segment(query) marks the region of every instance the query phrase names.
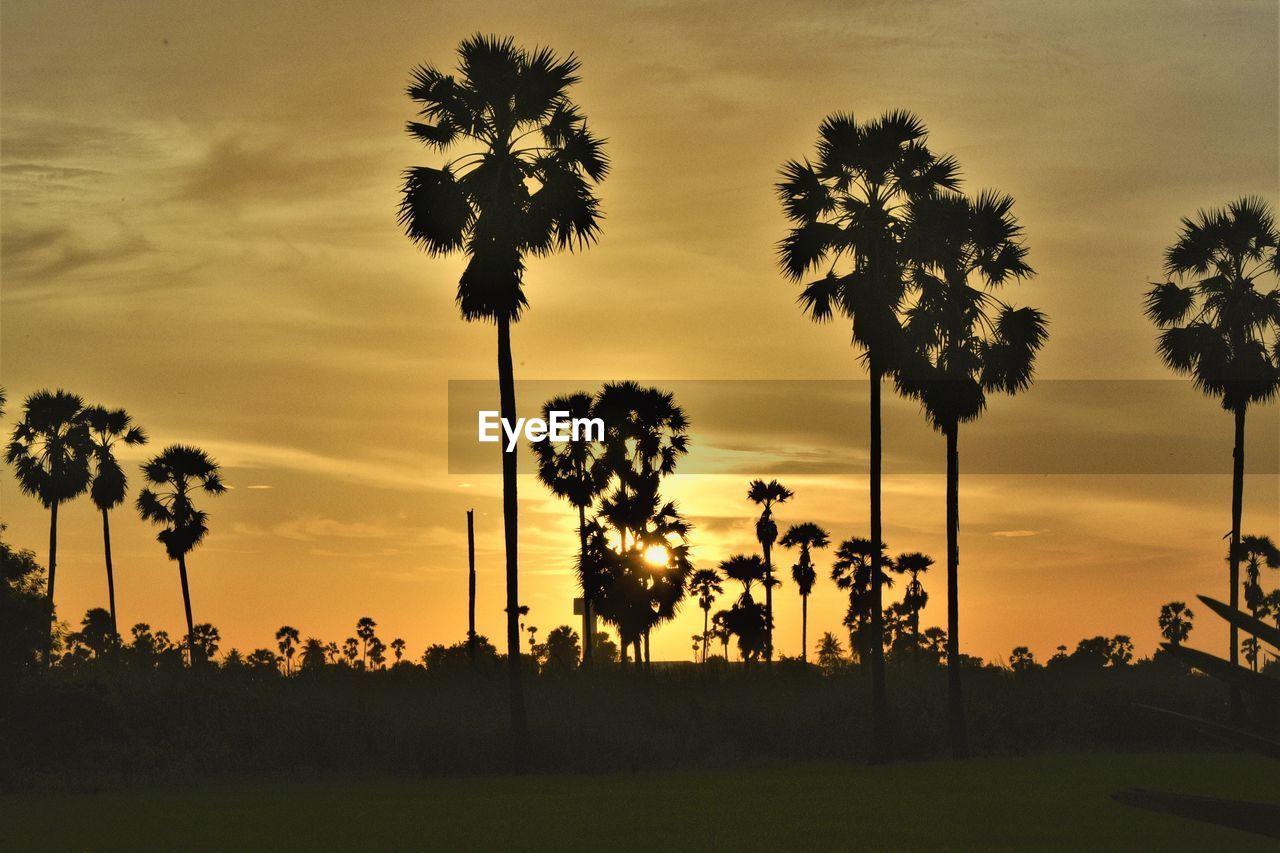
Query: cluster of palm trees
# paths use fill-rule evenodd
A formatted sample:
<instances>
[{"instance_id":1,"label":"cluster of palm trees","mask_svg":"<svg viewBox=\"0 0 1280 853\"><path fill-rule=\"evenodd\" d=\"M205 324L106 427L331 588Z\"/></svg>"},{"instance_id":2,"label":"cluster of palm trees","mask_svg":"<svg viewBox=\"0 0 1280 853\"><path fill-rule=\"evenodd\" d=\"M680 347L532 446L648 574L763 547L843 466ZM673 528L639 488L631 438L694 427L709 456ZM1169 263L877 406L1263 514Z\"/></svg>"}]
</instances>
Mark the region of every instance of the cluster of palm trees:
<instances>
[{"instance_id":1,"label":"cluster of palm trees","mask_svg":"<svg viewBox=\"0 0 1280 853\"><path fill-rule=\"evenodd\" d=\"M959 653L959 426L981 416L989 393L1016 394L1031 385L1036 355L1047 339L1047 319L1036 309L1012 306L996 296L1001 287L1033 276L1011 197L992 191L963 194L957 160L932 151L924 122L908 112L894 111L868 121L835 112L820 124L815 156L785 163L776 190L791 227L777 247L783 275L804 285L799 303L812 320L845 320L870 377L869 538L857 557L865 562L866 629L871 637L884 636L883 588L887 581L881 514L882 439L880 421L882 385L890 379L899 393L918 401L927 420L945 438L948 712L952 752L962 757L967 751ZM464 319L496 323L501 414L514 422L516 411L510 333L528 303L524 287L525 258L594 243L602 216L593 190L609 169L602 145L569 95L580 65L545 48L527 50L506 39L476 35L461 43L456 75L426 65L416 70L407 94L421 107L408 132L438 152L464 149L439 167L416 167L406 171L399 217L408 236L433 255L462 250L469 258L456 299ZM1264 202L1246 199L1190 222L1166 259L1170 275L1195 282L1157 284L1149 296L1148 313L1163 329L1159 350L1172 368L1190 375L1235 414L1237 439L1231 556L1232 605L1237 604L1244 419L1247 406L1273 397L1280 379L1280 297L1254 287L1259 275L1280 273L1274 224ZM539 453L544 482L578 509L585 626L593 611L614 621L638 658L652 625L669 617L680 598L677 586L661 587L644 565L649 530L660 526L681 541L670 552L704 609L704 638L710 629L707 602L717 583L680 560L687 526L677 518L639 522L627 515L635 498L651 507L656 498L618 477L590 523L585 513L597 505L587 448L561 454ZM734 558L724 570L744 584L738 619L762 637L759 654L772 658L773 505L785 497L763 494L758 534L764 558ZM518 665L518 529L514 454L502 453L512 720L518 735L527 729ZM893 754L882 642L867 643L877 758ZM797 586L811 589L812 567L803 551ZM904 606L911 608L923 592L916 569ZM748 587L758 579L765 587L765 604L757 607ZM561 400L569 410L593 408L599 401Z\"/></svg>"},{"instance_id":2,"label":"cluster of palm trees","mask_svg":"<svg viewBox=\"0 0 1280 853\"><path fill-rule=\"evenodd\" d=\"M13 427L4 458L13 468L21 491L39 500L50 511L50 526L46 594L52 630L57 559L58 514L60 506L86 493L101 513L108 606L106 611L112 635L119 636L110 532L110 512L127 499L128 477L116 454L119 447L147 444L148 436L123 409L88 404L78 395L60 389L36 391L26 398L20 419ZM198 659L205 644L199 643L193 619L185 558L208 534L207 514L196 506L193 498L201 491L214 495L225 491L217 464L202 449L174 443L144 463L140 468L147 486L139 491L135 505L141 518L160 527L157 538L165 547L167 555L178 564L187 626L186 647L192 662ZM5 398L0 390L0 415Z\"/></svg>"}]
</instances>

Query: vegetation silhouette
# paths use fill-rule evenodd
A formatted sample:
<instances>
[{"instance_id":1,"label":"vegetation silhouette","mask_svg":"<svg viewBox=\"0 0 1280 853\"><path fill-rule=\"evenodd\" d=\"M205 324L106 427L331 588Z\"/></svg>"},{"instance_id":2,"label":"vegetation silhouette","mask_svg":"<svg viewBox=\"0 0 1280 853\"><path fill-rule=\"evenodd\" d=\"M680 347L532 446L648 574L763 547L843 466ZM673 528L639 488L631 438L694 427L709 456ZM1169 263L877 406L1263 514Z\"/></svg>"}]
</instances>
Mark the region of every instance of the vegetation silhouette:
<instances>
[{"instance_id":1,"label":"vegetation silhouette","mask_svg":"<svg viewBox=\"0 0 1280 853\"><path fill-rule=\"evenodd\" d=\"M814 522L805 522L791 526L781 539L780 544L787 548L799 547L798 561L793 565L792 576L801 597L802 609L801 648L801 660L807 660L808 598L813 588L817 575L812 556L812 549L825 549L830 543L829 533Z\"/></svg>"},{"instance_id":2,"label":"vegetation silhouette","mask_svg":"<svg viewBox=\"0 0 1280 853\"><path fill-rule=\"evenodd\" d=\"M1035 356L1047 338L1047 323L1042 313L1030 308L1015 309L992 294L1006 284L1033 276L1022 240L1022 229L1013 214L1013 198L986 190L974 200L947 189L912 199L906 218L902 246L907 260L913 303L906 309L896 382L900 392L919 401L929 423L946 438L947 619L950 726L955 758L963 758L967 752L959 651L959 467L958 436L960 424L978 419L985 407L987 393L1018 393L1031 385Z\"/></svg>"},{"instance_id":3,"label":"vegetation silhouette","mask_svg":"<svg viewBox=\"0 0 1280 853\"><path fill-rule=\"evenodd\" d=\"M895 111L862 123L849 113L833 113L820 124L816 160L791 160L782 167L780 182L775 186L786 216L794 225L778 245L779 262L785 276L796 282L825 265L827 274L805 285L800 297L801 308L815 321L823 324L838 315L851 322L854 345L861 350L870 378L869 512L871 541L882 544L881 493L882 446L881 423L881 384L896 370L900 333L898 313L907 294L906 265L901 245L907 206L914 200L958 185L958 166L952 158L935 156L926 145L927 131L922 121L910 112ZM878 642L871 649L871 700L877 761L889 760L893 754L882 648ZM882 631L880 549L873 550L871 628L877 636ZM844 261L849 267L838 273L836 268Z\"/></svg>"},{"instance_id":4,"label":"vegetation silhouette","mask_svg":"<svg viewBox=\"0 0 1280 853\"><path fill-rule=\"evenodd\" d=\"M89 490L92 499L102 516L105 563L111 624L112 631L118 635L118 628L109 521L109 510L123 503L127 494L128 478L115 455L115 448L118 443L129 445L144 445L148 440L145 431L132 423L132 419L124 409L108 409L102 406L92 406L85 409L81 416L89 429L94 469Z\"/></svg>"},{"instance_id":5,"label":"vegetation silhouette","mask_svg":"<svg viewBox=\"0 0 1280 853\"><path fill-rule=\"evenodd\" d=\"M778 528L772 517L772 506L788 501L794 493L774 479L767 483L759 479L751 481L748 487L748 500L763 507L756 525L756 537L761 546L763 557L763 583L766 595L765 608L766 627L764 657L767 665L771 665L773 658L773 588L780 583L773 574L772 559L772 548L778 538Z\"/></svg>"},{"instance_id":6,"label":"vegetation silhouette","mask_svg":"<svg viewBox=\"0 0 1280 853\"><path fill-rule=\"evenodd\" d=\"M136 506L142 519L162 527L156 539L164 545L168 556L178 564L187 626L186 644L192 664L204 659L197 654L202 651L197 639L193 620L186 561L186 556L203 541L208 532L207 514L195 506L192 495L199 490L214 496L225 492L217 463L202 450L191 446L174 444L169 446L142 466L145 481L161 489L144 488L138 494Z\"/></svg>"},{"instance_id":7,"label":"vegetation silhouette","mask_svg":"<svg viewBox=\"0 0 1280 853\"><path fill-rule=\"evenodd\" d=\"M1178 240L1165 251L1166 282L1153 284L1146 297L1146 314L1161 331L1157 339L1157 352L1172 370L1191 377L1197 389L1220 400L1224 410L1232 413L1234 421L1233 473L1229 562L1229 608L1239 609L1241 544L1246 414L1249 406L1273 399L1280 385L1280 288L1261 289L1261 283L1268 278L1274 284L1280 276L1280 238L1271 209L1262 199L1245 197L1220 208L1200 211L1194 219L1183 218ZM1236 665L1240 650L1237 624L1229 627L1229 661ZM1241 709L1239 690L1231 688L1232 715L1239 717Z\"/></svg>"},{"instance_id":8,"label":"vegetation silhouette","mask_svg":"<svg viewBox=\"0 0 1280 853\"><path fill-rule=\"evenodd\" d=\"M688 583L688 593L697 597L699 607L703 612L703 631L700 637L700 646L701 662L706 663L708 643L712 636L710 628L710 610L717 596L723 594L722 579L718 572L712 569L698 569L691 574Z\"/></svg>"},{"instance_id":9,"label":"vegetation silhouette","mask_svg":"<svg viewBox=\"0 0 1280 853\"><path fill-rule=\"evenodd\" d=\"M588 246L598 237L601 214L592 187L605 178L609 166L602 141L594 136L567 91L578 82L579 61L572 55L562 59L548 48L517 48L513 39L476 34L458 47L459 69L455 77L427 63L415 69L407 93L419 108L420 121L408 122L407 133L441 154L459 145L469 149L438 168L418 166L405 171L399 220L409 238L433 256L463 251L469 259L458 285L457 303L464 320L496 323L500 416L513 424L517 418L510 328L528 305L524 290L525 258ZM507 636L512 730L521 743L527 737L528 725L518 660L520 643L516 611L519 599L516 455L503 451L502 458L507 591Z\"/></svg>"}]
</instances>

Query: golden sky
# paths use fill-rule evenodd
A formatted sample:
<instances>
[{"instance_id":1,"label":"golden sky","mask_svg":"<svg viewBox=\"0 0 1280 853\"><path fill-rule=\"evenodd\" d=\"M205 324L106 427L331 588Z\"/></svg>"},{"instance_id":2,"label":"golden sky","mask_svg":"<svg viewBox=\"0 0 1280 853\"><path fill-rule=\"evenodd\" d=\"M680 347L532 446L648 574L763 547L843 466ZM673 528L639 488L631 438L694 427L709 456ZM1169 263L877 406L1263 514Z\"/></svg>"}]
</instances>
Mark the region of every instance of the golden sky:
<instances>
[{"instance_id":1,"label":"golden sky","mask_svg":"<svg viewBox=\"0 0 1280 853\"><path fill-rule=\"evenodd\" d=\"M1038 277L1009 295L1047 312L1053 325L1038 370L1044 380L1166 380L1140 300L1183 216L1247 193L1277 198L1277 8L1274 2L1036 3L1021 2L413 3L344 4L172 3L55 4L5 1L0 17L0 377L11 397L5 432L26 393L53 385L130 411L160 445L198 443L222 462L232 491L208 502L212 534L190 560L194 616L220 626L225 648L268 646L281 623L340 642L363 614L377 619L383 639L405 637L415 658L427 643L458 641L466 630L465 508L477 508L481 632L501 636L502 560L498 477L449 473L447 380L495 377L494 329L460 321L452 300L462 259L432 260L412 247L394 222L401 169L436 161L401 131L413 108L402 92L415 63L451 66L458 41L479 30L577 53L584 66L575 98L608 143L614 171L602 186L604 238L586 253L531 262L526 282L532 308L513 334L518 379L851 380L861 377L843 326L815 327L795 307L796 288L777 274L772 248L786 227L771 189L780 163L810 153L820 119L836 109L867 117L898 106L921 114L935 149L958 156L969 189L994 187L1014 195ZM1076 411L1084 425L1139 438L1159 432L1170 455L1184 442L1221 461L1221 475L1156 475L1146 461L1120 473L986 473L962 478L962 622L964 651L991 659L1025 643L1042 656L1092 633L1130 633L1149 654L1160 603L1225 590L1222 535L1229 527L1230 420L1186 387L1184 409L1136 405ZM542 631L572 620L574 513L522 477L522 597ZM120 619L182 632L179 581L152 532L125 506L113 526ZM677 476L668 489L695 523L695 561L707 565L754 544L743 475ZM57 604L64 619L106 602L98 520L87 498L62 510ZM943 554L943 477L916 472L886 478L885 537L891 550ZM839 537L867 534L863 476L806 472L782 477L798 496L778 513L779 524L817 520ZM734 431L693 411L693 439L704 454L751 445L763 472L779 463L767 446L804 447L747 405ZM48 514L0 474L0 513L11 541L45 555ZM997 447L1011 422L1023 437L1059 413L1038 388L962 434ZM1275 463L1247 481L1245 532L1280 534ZM692 605L654 636L654 658L685 658L702 614ZM844 597L824 578L810 601L810 639L839 626ZM798 653L799 603L790 582L776 596L777 648ZM902 427L886 437L886 458L932 437L902 401ZM1253 418L1249 450L1276 446L1276 405ZM937 570L924 623L942 623L946 604ZM1203 619L1191 640L1219 644L1219 631ZM1187 417L1197 426L1167 438L1168 423Z\"/></svg>"}]
</instances>

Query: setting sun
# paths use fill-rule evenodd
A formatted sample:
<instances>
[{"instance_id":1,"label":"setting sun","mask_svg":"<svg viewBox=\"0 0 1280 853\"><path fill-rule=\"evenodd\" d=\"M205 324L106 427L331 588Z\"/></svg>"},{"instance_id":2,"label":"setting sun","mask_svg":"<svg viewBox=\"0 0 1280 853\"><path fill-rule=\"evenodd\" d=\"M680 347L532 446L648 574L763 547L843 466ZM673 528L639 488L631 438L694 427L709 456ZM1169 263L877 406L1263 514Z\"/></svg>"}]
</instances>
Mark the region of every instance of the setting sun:
<instances>
[{"instance_id":1,"label":"setting sun","mask_svg":"<svg viewBox=\"0 0 1280 853\"><path fill-rule=\"evenodd\" d=\"M664 566L668 564L669 560L669 551L664 545L654 545L646 548L644 555L645 561L649 564L655 566Z\"/></svg>"}]
</instances>

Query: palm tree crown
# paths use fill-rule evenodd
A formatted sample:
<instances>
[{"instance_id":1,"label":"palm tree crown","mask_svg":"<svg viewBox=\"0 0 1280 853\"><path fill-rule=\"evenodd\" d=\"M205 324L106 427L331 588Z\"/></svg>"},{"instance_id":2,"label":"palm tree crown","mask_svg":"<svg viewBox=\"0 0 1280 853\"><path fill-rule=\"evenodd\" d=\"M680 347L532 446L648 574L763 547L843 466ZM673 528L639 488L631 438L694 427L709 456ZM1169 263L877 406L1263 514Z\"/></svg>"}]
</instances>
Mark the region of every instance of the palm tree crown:
<instances>
[{"instance_id":1,"label":"palm tree crown","mask_svg":"<svg viewBox=\"0 0 1280 853\"><path fill-rule=\"evenodd\" d=\"M164 527L156 537L165 547L171 559L187 554L200 543L208 532L206 513L195 506L191 494L198 489L210 494L222 494L226 489L219 475L219 466L201 449L184 445L170 445L143 466L143 473L147 482L155 486L168 486L166 490L141 489L136 503L142 519Z\"/></svg>"},{"instance_id":2,"label":"palm tree crown","mask_svg":"<svg viewBox=\"0 0 1280 853\"><path fill-rule=\"evenodd\" d=\"M407 133L440 153L460 145L470 148L439 167L414 167L405 172L399 219L409 237L434 256L463 249L471 258L458 286L457 301L464 319L517 319L527 304L523 289L524 256L583 246L597 238L600 216L592 185L604 179L609 167L602 140L594 136L567 92L578 80L579 61L571 55L563 59L547 48L522 49L510 38L474 35L460 44L458 75L447 74L428 64L416 68L406 93L419 107L420 121L408 122Z\"/></svg>"},{"instance_id":3,"label":"palm tree crown","mask_svg":"<svg viewBox=\"0 0 1280 853\"><path fill-rule=\"evenodd\" d=\"M109 410L101 406L93 406L83 410L82 417L89 429L94 467L90 492L94 504L101 510L108 510L122 504L127 492L127 478L115 455L115 448L118 443L129 445L141 445L147 443L148 438L144 430L133 423L131 418L124 409Z\"/></svg>"},{"instance_id":4,"label":"palm tree crown","mask_svg":"<svg viewBox=\"0 0 1280 853\"><path fill-rule=\"evenodd\" d=\"M1165 269L1171 280L1153 286L1146 297L1146 315L1163 331L1158 340L1158 352L1171 369L1192 377L1197 387L1211 396L1220 397L1224 408L1230 410L1272 398L1280 387L1280 288L1260 289L1260 281L1280 275L1279 236L1270 207L1258 198L1241 198L1222 209L1200 212L1194 220L1184 218L1178 240L1166 250Z\"/></svg>"},{"instance_id":5,"label":"palm tree crown","mask_svg":"<svg viewBox=\"0 0 1280 853\"><path fill-rule=\"evenodd\" d=\"M789 548L798 546L801 550L798 561L793 567L792 575L802 596L807 596L811 591L816 579L816 572L811 555L811 548L825 548L830 544L829 533L814 522L804 522L799 524L792 525L779 541L782 546Z\"/></svg>"},{"instance_id":6,"label":"palm tree crown","mask_svg":"<svg viewBox=\"0 0 1280 853\"><path fill-rule=\"evenodd\" d=\"M61 390L53 391L43 390L31 394L25 402L22 419L14 427L6 452L6 462L14 467L17 480L22 492L39 499L46 508L73 499L86 491L91 479L89 460L92 451L88 427L82 417L84 402L79 396Z\"/></svg>"}]
</instances>

